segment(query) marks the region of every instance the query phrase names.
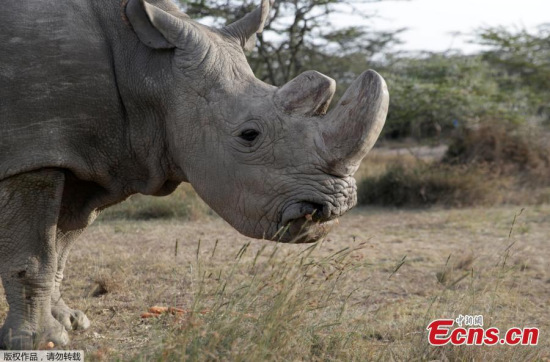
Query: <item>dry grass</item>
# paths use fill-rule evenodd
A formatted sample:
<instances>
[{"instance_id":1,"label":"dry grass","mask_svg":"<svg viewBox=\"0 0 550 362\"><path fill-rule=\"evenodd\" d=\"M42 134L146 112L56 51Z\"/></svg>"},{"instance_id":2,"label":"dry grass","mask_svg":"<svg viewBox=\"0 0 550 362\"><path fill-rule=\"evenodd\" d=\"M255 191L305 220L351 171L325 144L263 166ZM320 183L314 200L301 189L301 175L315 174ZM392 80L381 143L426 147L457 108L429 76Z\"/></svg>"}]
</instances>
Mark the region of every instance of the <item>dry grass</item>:
<instances>
[{"instance_id":1,"label":"dry grass","mask_svg":"<svg viewBox=\"0 0 550 362\"><path fill-rule=\"evenodd\" d=\"M160 197L154 197L135 194L125 201L121 203L108 208L101 213L99 220L131 219L140 220L176 218L180 220L197 220L207 216L213 215L213 211L198 196L190 184L186 183L180 185L176 191L168 196Z\"/></svg>"},{"instance_id":2,"label":"dry grass","mask_svg":"<svg viewBox=\"0 0 550 362\"><path fill-rule=\"evenodd\" d=\"M550 274L548 238L550 234L550 206L527 208L517 219L510 237L510 227L518 208L504 207L485 209L393 211L374 209L359 209L342 218L340 227L321 243L314 245L284 245L252 240L241 236L219 219L205 219L190 223L171 220L138 222L122 220L103 221L91 226L74 251L67 270L64 291L68 303L85 310L93 323L89 331L73 333L70 348L85 349L87 360L420 360L536 360L550 357L550 345L546 334L550 327L547 306L550 295ZM535 326L541 329L540 344L532 347L429 347L425 327L434 318L454 317L459 314L484 314L486 326L496 326L502 330L512 326ZM176 306L190 311L183 317L166 315L156 319L141 319L139 315L153 305ZM98 283L106 286L106 293L94 297L90 292ZM0 319L5 318L6 306L4 299L0 303Z\"/></svg>"},{"instance_id":3,"label":"dry grass","mask_svg":"<svg viewBox=\"0 0 550 362\"><path fill-rule=\"evenodd\" d=\"M488 123L474 129L465 129L456 134L443 161L449 164L458 164L467 165L482 164L487 166L495 176L512 175L516 177L518 183L524 184L530 187L537 186L550 186L550 163L549 146L547 140L548 132L539 127L514 127L496 123Z\"/></svg>"},{"instance_id":4,"label":"dry grass","mask_svg":"<svg viewBox=\"0 0 550 362\"><path fill-rule=\"evenodd\" d=\"M367 178L371 178L380 176L386 173L387 170L397 163L412 167L424 162L423 158L419 156L410 148L402 147L396 149L382 148L374 148L363 161L354 176L357 181L361 181ZM430 156L429 161L434 160Z\"/></svg>"}]
</instances>

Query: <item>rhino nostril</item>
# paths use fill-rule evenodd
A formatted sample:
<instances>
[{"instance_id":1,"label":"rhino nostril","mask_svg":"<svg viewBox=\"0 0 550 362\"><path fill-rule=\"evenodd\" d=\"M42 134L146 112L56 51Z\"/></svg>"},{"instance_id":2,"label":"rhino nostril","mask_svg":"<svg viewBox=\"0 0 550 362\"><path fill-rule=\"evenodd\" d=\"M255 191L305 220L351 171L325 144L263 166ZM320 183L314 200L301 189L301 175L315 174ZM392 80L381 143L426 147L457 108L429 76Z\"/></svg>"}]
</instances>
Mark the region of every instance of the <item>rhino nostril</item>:
<instances>
[{"instance_id":1,"label":"rhino nostril","mask_svg":"<svg viewBox=\"0 0 550 362\"><path fill-rule=\"evenodd\" d=\"M331 219L333 215L331 206L327 203L318 203L307 201L302 201L293 204L288 207L283 213L281 223L285 226L294 221L301 219L305 219L312 222L322 222L327 221Z\"/></svg>"},{"instance_id":2,"label":"rhino nostril","mask_svg":"<svg viewBox=\"0 0 550 362\"><path fill-rule=\"evenodd\" d=\"M315 203L308 202L304 202L303 205L304 216L309 220L312 221L320 221L323 219L324 213L324 209L323 205Z\"/></svg>"},{"instance_id":3,"label":"rhino nostril","mask_svg":"<svg viewBox=\"0 0 550 362\"><path fill-rule=\"evenodd\" d=\"M308 220L313 221L326 221L330 219L332 214L330 205L327 203L323 204L308 202L303 202L303 211L302 209L303 214Z\"/></svg>"}]
</instances>

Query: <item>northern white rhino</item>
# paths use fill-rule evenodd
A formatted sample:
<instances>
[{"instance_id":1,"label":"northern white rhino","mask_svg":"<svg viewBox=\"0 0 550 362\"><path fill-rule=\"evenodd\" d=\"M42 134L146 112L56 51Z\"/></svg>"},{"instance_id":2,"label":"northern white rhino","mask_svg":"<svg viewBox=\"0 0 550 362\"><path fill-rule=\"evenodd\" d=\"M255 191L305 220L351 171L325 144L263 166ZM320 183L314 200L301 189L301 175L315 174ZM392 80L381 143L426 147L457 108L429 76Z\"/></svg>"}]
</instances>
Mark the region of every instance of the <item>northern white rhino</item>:
<instances>
[{"instance_id":1,"label":"northern white rhino","mask_svg":"<svg viewBox=\"0 0 550 362\"><path fill-rule=\"evenodd\" d=\"M69 308L60 297L60 285L69 251L75 240L101 210L134 194L167 195L183 182L190 182L201 198L238 231L250 237L302 242L314 241L326 234L326 225L356 204L356 187L353 174L378 137L386 117L389 96L383 79L374 71L366 71L355 80L338 104L325 115L336 88L333 79L309 70L278 89L255 78L242 49L254 42L255 33L261 32L270 7L269 0L263 0L260 7L238 21L218 30L192 21L168 0L127 0L78 0L66 1L16 0L2 2L0 14L0 273L10 309L0 333L0 344L5 348L29 349L47 340L61 346L68 342L68 330L90 326L84 313Z\"/></svg>"}]
</instances>

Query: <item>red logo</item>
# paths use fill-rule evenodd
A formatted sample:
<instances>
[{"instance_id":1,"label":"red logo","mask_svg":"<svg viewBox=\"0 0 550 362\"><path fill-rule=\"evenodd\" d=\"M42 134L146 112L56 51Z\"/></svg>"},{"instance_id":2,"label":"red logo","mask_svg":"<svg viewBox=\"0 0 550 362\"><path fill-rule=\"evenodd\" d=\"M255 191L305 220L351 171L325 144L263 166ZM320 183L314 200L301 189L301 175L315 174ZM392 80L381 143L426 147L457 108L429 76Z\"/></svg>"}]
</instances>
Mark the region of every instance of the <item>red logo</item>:
<instances>
[{"instance_id":1,"label":"red logo","mask_svg":"<svg viewBox=\"0 0 550 362\"><path fill-rule=\"evenodd\" d=\"M460 316L455 319L438 319L431 322L427 327L428 333L428 340L431 345L440 346L450 343L453 345L495 345L499 344L514 345L537 345L539 336L539 329L532 327L519 328L515 327L509 329L502 335L497 327L483 328L483 316ZM455 322L458 326L453 329Z\"/></svg>"}]
</instances>

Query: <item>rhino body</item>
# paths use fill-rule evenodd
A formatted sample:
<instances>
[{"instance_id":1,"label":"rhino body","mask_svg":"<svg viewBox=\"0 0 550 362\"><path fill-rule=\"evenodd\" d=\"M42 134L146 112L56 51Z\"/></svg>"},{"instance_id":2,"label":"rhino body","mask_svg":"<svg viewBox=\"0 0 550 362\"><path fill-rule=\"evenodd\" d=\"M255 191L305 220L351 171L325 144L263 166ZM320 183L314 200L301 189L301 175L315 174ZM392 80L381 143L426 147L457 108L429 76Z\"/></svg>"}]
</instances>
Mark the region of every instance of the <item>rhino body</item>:
<instances>
[{"instance_id":1,"label":"rhino body","mask_svg":"<svg viewBox=\"0 0 550 362\"><path fill-rule=\"evenodd\" d=\"M168 195L182 182L190 182L205 201L235 228L247 236L284 241L312 242L326 234L327 225L356 204L354 172L378 136L386 117L388 97L383 78L369 70L355 81L331 113L324 115L334 93L335 81L316 72L306 72L279 89L257 80L248 66L243 49L253 44L254 34L261 31L271 5L265 0L258 9L223 29L213 29L194 22L169 1L76 0L69 2L22 0L4 3L0 15L0 273L10 309L0 333L0 348L30 349L50 341L62 346L68 342L68 330L89 328L89 321L82 312L69 308L61 298L60 286L67 257L76 238L94 220L99 211L136 193L151 195Z\"/></svg>"}]
</instances>

